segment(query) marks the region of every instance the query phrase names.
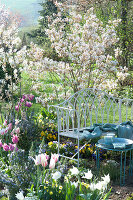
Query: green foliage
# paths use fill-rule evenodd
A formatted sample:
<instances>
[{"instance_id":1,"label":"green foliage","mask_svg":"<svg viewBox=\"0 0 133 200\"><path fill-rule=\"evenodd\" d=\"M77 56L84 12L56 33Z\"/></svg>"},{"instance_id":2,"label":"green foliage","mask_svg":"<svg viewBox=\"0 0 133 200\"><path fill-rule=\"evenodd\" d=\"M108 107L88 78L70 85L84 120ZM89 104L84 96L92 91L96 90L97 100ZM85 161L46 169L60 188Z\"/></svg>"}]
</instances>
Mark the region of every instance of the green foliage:
<instances>
[{"instance_id":1,"label":"green foliage","mask_svg":"<svg viewBox=\"0 0 133 200\"><path fill-rule=\"evenodd\" d=\"M30 32L32 33L28 33L28 37L29 36L32 38L36 38L37 43L40 45L44 45L48 47L50 47L50 39L49 41L48 37L45 32L45 29L48 28L48 17L52 17L53 13L57 13L57 8L53 2L54 1L47 0L44 2L39 4L42 6L42 10L38 12L40 13L39 25L39 28L38 28L34 30Z\"/></svg>"},{"instance_id":2,"label":"green foliage","mask_svg":"<svg viewBox=\"0 0 133 200\"><path fill-rule=\"evenodd\" d=\"M133 194L132 192L131 196L127 197L127 199L125 200L133 200Z\"/></svg>"},{"instance_id":3,"label":"green foliage","mask_svg":"<svg viewBox=\"0 0 133 200\"><path fill-rule=\"evenodd\" d=\"M35 117L31 117L29 120L23 119L19 122L18 126L20 129L20 133L18 134L19 138L19 142L18 144L19 148L21 148L28 152L31 147L32 143L32 142L37 141L38 141L39 137L39 129L38 124L34 118Z\"/></svg>"},{"instance_id":4,"label":"green foliage","mask_svg":"<svg viewBox=\"0 0 133 200\"><path fill-rule=\"evenodd\" d=\"M108 20L117 19L117 18L121 19L121 22L117 28L116 28L118 36L120 39L118 45L120 47L122 51L122 55L120 59L119 60L119 64L123 66L127 66L128 68L132 68L132 61L133 53L132 55L133 37L133 25L132 16L133 18L132 12L133 14L132 5L132 1L125 0L109 1L107 0L96 4L94 2L94 6L96 11L97 16L102 20L104 24L106 24Z\"/></svg>"}]
</instances>

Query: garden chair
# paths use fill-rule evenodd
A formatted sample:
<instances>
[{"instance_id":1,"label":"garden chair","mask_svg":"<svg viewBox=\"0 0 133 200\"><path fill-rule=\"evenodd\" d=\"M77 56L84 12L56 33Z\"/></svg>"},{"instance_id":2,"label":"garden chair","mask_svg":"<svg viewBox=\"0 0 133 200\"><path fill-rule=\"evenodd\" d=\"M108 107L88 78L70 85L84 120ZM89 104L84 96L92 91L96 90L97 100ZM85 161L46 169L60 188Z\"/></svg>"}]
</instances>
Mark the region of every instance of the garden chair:
<instances>
[{"instance_id":1,"label":"garden chair","mask_svg":"<svg viewBox=\"0 0 133 200\"><path fill-rule=\"evenodd\" d=\"M98 123L104 124L107 123L118 124L122 122L128 121L132 121L133 119L133 99L117 98L113 96L109 95L105 92L94 88L86 88L88 89L83 89L79 91L72 95L72 96L62 103L57 105L49 105L48 108L52 107L56 110L57 114L58 128L58 154L63 157L77 161L79 167L79 154L81 150L86 144L84 144L81 148L79 145L81 139L84 139L86 132L87 128L91 129L93 124ZM63 137L73 138L77 140L77 144L78 148L76 153L71 157L68 157L60 154L60 137L64 136ZM100 136L98 132L96 132L88 137L88 140L94 137L96 137ZM73 158L77 155L77 159Z\"/></svg>"}]
</instances>

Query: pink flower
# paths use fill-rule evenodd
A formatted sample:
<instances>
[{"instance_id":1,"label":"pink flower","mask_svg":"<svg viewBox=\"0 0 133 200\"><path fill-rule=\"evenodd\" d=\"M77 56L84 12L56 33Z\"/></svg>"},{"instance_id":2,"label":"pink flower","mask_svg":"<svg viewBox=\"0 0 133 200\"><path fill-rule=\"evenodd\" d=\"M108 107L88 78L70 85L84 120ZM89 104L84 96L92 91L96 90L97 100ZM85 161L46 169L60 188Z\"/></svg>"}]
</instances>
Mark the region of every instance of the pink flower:
<instances>
[{"instance_id":1,"label":"pink flower","mask_svg":"<svg viewBox=\"0 0 133 200\"><path fill-rule=\"evenodd\" d=\"M8 129L11 130L12 128L12 123L9 123L8 125Z\"/></svg>"},{"instance_id":2,"label":"pink flower","mask_svg":"<svg viewBox=\"0 0 133 200\"><path fill-rule=\"evenodd\" d=\"M28 100L31 101L34 99L34 95L30 94L28 95L26 96L28 96Z\"/></svg>"},{"instance_id":3,"label":"pink flower","mask_svg":"<svg viewBox=\"0 0 133 200\"><path fill-rule=\"evenodd\" d=\"M12 140L13 143L16 144L18 143L19 139L17 135L13 135Z\"/></svg>"},{"instance_id":4,"label":"pink flower","mask_svg":"<svg viewBox=\"0 0 133 200\"><path fill-rule=\"evenodd\" d=\"M19 105L16 105L15 108L15 109L18 113L19 109Z\"/></svg>"},{"instance_id":5,"label":"pink flower","mask_svg":"<svg viewBox=\"0 0 133 200\"><path fill-rule=\"evenodd\" d=\"M24 96L23 94L22 99L26 99L27 98L25 94Z\"/></svg>"},{"instance_id":6,"label":"pink flower","mask_svg":"<svg viewBox=\"0 0 133 200\"><path fill-rule=\"evenodd\" d=\"M25 106L27 107L31 107L32 105L32 103L27 101L26 100Z\"/></svg>"},{"instance_id":7,"label":"pink flower","mask_svg":"<svg viewBox=\"0 0 133 200\"><path fill-rule=\"evenodd\" d=\"M4 135L5 133L5 129L2 129L0 132L1 135Z\"/></svg>"},{"instance_id":8,"label":"pink flower","mask_svg":"<svg viewBox=\"0 0 133 200\"><path fill-rule=\"evenodd\" d=\"M47 160L49 159L49 155L47 155L46 153L44 154Z\"/></svg>"},{"instance_id":9,"label":"pink flower","mask_svg":"<svg viewBox=\"0 0 133 200\"><path fill-rule=\"evenodd\" d=\"M25 100L23 98L19 101L21 101L22 104Z\"/></svg>"},{"instance_id":10,"label":"pink flower","mask_svg":"<svg viewBox=\"0 0 133 200\"><path fill-rule=\"evenodd\" d=\"M35 164L36 165L42 164L41 163L41 154L37 155L39 156L36 156L35 160L34 158Z\"/></svg>"},{"instance_id":11,"label":"pink flower","mask_svg":"<svg viewBox=\"0 0 133 200\"><path fill-rule=\"evenodd\" d=\"M58 154L52 154L51 152L51 158L55 160L55 164L58 160L59 156Z\"/></svg>"},{"instance_id":12,"label":"pink flower","mask_svg":"<svg viewBox=\"0 0 133 200\"><path fill-rule=\"evenodd\" d=\"M15 147L13 144L9 143L9 150L12 151L16 148Z\"/></svg>"},{"instance_id":13,"label":"pink flower","mask_svg":"<svg viewBox=\"0 0 133 200\"><path fill-rule=\"evenodd\" d=\"M7 120L5 120L3 124L5 127L7 124Z\"/></svg>"},{"instance_id":14,"label":"pink flower","mask_svg":"<svg viewBox=\"0 0 133 200\"><path fill-rule=\"evenodd\" d=\"M17 148L16 144L13 144L13 145L15 149L15 151L18 151L18 146Z\"/></svg>"},{"instance_id":15,"label":"pink flower","mask_svg":"<svg viewBox=\"0 0 133 200\"><path fill-rule=\"evenodd\" d=\"M37 155L35 160L34 158L35 164L36 165L40 165L40 164L44 167L46 167L48 163L47 160L48 156L47 158L47 154L39 154L38 157Z\"/></svg>"},{"instance_id":16,"label":"pink flower","mask_svg":"<svg viewBox=\"0 0 133 200\"><path fill-rule=\"evenodd\" d=\"M55 167L55 161L52 157L50 160L49 168L52 169L56 168Z\"/></svg>"},{"instance_id":17,"label":"pink flower","mask_svg":"<svg viewBox=\"0 0 133 200\"><path fill-rule=\"evenodd\" d=\"M9 151L9 146L5 143L4 142L3 149L5 151Z\"/></svg>"},{"instance_id":18,"label":"pink flower","mask_svg":"<svg viewBox=\"0 0 133 200\"><path fill-rule=\"evenodd\" d=\"M0 139L0 149L3 145L2 143Z\"/></svg>"},{"instance_id":19,"label":"pink flower","mask_svg":"<svg viewBox=\"0 0 133 200\"><path fill-rule=\"evenodd\" d=\"M15 129L15 133L18 134L20 133L20 128L19 127Z\"/></svg>"},{"instance_id":20,"label":"pink flower","mask_svg":"<svg viewBox=\"0 0 133 200\"><path fill-rule=\"evenodd\" d=\"M14 130L10 133L11 137L14 133Z\"/></svg>"},{"instance_id":21,"label":"pink flower","mask_svg":"<svg viewBox=\"0 0 133 200\"><path fill-rule=\"evenodd\" d=\"M19 121L20 120L15 120L15 125L18 125Z\"/></svg>"}]
</instances>

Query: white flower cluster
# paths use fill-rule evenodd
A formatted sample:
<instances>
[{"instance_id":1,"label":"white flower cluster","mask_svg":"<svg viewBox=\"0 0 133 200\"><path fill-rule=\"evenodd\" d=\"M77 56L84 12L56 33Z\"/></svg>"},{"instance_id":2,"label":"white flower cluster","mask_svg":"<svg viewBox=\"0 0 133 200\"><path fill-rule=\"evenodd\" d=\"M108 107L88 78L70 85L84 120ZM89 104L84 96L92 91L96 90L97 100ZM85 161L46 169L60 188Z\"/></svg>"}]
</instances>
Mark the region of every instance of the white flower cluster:
<instances>
[{"instance_id":1,"label":"white flower cluster","mask_svg":"<svg viewBox=\"0 0 133 200\"><path fill-rule=\"evenodd\" d=\"M18 21L16 16L12 16L10 12L10 11L0 4L0 66L5 75L5 77L3 76L0 77L0 81L3 87L8 81L8 83L10 82L7 87L9 93L9 85L10 85L12 81L12 76L17 82L19 78L19 76L18 78L19 70L19 66L25 58L25 50L23 49L21 49L21 40L18 36L18 29L19 21ZM12 69L10 70L9 70L9 66ZM12 73L10 72L9 71L12 71Z\"/></svg>"}]
</instances>

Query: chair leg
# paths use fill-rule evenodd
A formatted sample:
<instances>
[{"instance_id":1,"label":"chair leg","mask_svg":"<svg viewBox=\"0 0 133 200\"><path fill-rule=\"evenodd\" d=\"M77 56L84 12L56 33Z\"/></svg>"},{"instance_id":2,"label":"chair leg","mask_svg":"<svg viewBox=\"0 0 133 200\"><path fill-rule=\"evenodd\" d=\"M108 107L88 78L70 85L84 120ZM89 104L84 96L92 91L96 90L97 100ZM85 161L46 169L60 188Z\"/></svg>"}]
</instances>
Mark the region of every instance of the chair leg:
<instances>
[{"instance_id":1,"label":"chair leg","mask_svg":"<svg viewBox=\"0 0 133 200\"><path fill-rule=\"evenodd\" d=\"M59 154L59 149L60 143L59 132L58 134L58 156Z\"/></svg>"},{"instance_id":2,"label":"chair leg","mask_svg":"<svg viewBox=\"0 0 133 200\"><path fill-rule=\"evenodd\" d=\"M79 137L78 139L78 168L79 166Z\"/></svg>"}]
</instances>

